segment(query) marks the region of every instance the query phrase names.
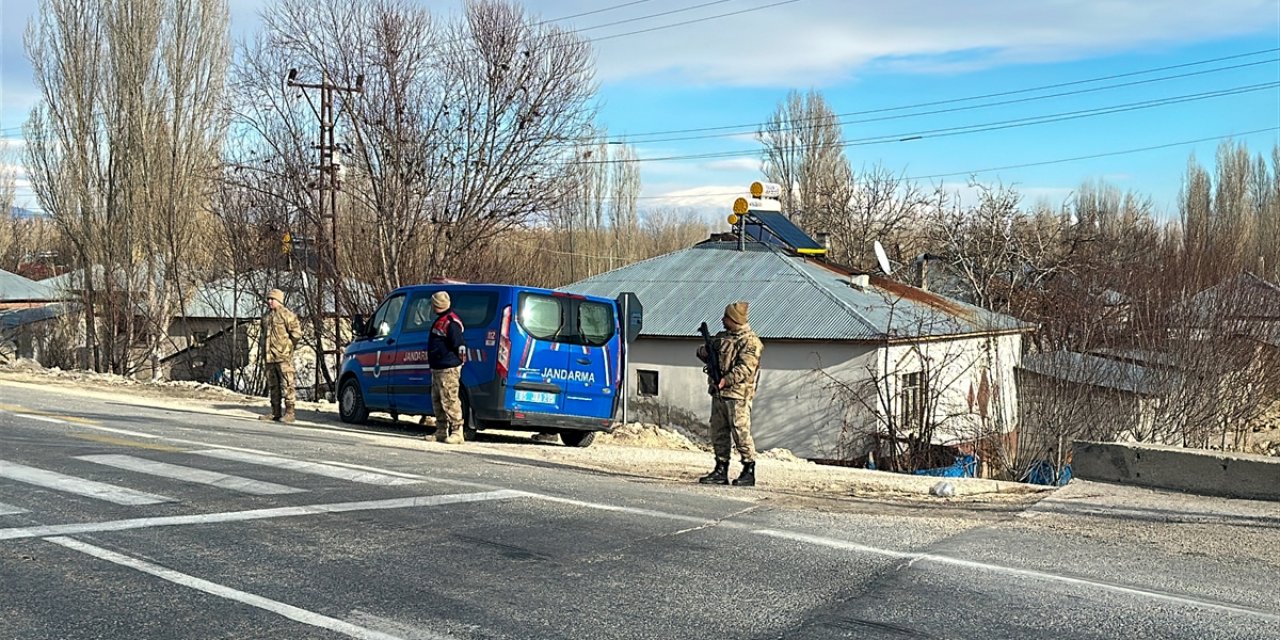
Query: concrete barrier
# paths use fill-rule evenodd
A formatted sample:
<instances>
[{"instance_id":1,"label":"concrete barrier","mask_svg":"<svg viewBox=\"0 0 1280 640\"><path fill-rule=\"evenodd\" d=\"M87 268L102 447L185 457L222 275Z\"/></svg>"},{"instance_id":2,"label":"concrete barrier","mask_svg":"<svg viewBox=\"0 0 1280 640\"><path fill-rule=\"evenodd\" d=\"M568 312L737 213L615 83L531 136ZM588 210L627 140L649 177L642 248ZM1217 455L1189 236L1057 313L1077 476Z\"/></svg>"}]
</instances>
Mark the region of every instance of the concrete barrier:
<instances>
[{"instance_id":1,"label":"concrete barrier","mask_svg":"<svg viewBox=\"0 0 1280 640\"><path fill-rule=\"evenodd\" d=\"M1165 489L1212 496L1280 501L1280 458L1248 454L1191 449L1159 445L1076 441L1073 446L1074 453L1072 464L1075 477L1090 480Z\"/></svg>"}]
</instances>

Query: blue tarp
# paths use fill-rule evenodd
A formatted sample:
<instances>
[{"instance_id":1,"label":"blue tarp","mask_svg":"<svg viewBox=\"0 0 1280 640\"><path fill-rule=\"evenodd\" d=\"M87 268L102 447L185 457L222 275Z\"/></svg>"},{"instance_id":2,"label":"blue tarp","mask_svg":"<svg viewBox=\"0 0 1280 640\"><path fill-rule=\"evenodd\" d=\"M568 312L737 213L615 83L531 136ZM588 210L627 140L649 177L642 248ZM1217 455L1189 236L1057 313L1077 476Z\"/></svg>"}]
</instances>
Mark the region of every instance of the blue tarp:
<instances>
[{"instance_id":1,"label":"blue tarp","mask_svg":"<svg viewBox=\"0 0 1280 640\"><path fill-rule=\"evenodd\" d=\"M1072 468L1070 464L1063 466L1060 472L1055 472L1054 466L1047 461L1041 460L1031 465L1023 479L1024 482L1049 486L1064 486L1069 483L1072 478Z\"/></svg>"},{"instance_id":2,"label":"blue tarp","mask_svg":"<svg viewBox=\"0 0 1280 640\"><path fill-rule=\"evenodd\" d=\"M977 458L972 455L957 456L954 463L950 466L937 468L918 470L913 473L920 475L944 477L966 477L971 478L976 476Z\"/></svg>"}]
</instances>

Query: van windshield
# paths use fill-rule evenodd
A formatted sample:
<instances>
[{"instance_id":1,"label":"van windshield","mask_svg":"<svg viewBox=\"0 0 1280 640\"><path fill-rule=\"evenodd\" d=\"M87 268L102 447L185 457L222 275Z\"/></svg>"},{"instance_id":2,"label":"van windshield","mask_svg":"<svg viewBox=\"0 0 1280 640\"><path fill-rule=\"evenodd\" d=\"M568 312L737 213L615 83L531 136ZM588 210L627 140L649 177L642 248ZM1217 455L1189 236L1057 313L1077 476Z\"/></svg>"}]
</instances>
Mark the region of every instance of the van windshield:
<instances>
[{"instance_id":1,"label":"van windshield","mask_svg":"<svg viewBox=\"0 0 1280 640\"><path fill-rule=\"evenodd\" d=\"M535 339L562 343L592 346L603 346L613 338L615 331L614 307L610 304L581 299L532 293L520 293L518 322Z\"/></svg>"}]
</instances>

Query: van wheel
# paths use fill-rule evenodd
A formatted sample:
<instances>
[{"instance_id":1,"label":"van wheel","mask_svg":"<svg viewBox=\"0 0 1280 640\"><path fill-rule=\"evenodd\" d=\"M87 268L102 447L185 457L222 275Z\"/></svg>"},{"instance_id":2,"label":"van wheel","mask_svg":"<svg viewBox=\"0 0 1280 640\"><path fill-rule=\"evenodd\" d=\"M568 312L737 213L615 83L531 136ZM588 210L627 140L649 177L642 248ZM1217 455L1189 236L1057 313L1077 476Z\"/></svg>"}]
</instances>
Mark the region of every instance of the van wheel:
<instances>
[{"instance_id":1,"label":"van wheel","mask_svg":"<svg viewBox=\"0 0 1280 640\"><path fill-rule=\"evenodd\" d=\"M566 446L583 448L592 444L595 438L596 432L592 431L562 431L559 436Z\"/></svg>"},{"instance_id":2,"label":"van wheel","mask_svg":"<svg viewBox=\"0 0 1280 640\"><path fill-rule=\"evenodd\" d=\"M462 394L461 398L463 418L463 436L466 441L474 441L478 435L477 421L472 410L469 398L466 394Z\"/></svg>"},{"instance_id":3,"label":"van wheel","mask_svg":"<svg viewBox=\"0 0 1280 640\"><path fill-rule=\"evenodd\" d=\"M343 382L339 395L339 409L340 419L346 423L364 423L370 413L365 405L358 381L352 377Z\"/></svg>"}]
</instances>

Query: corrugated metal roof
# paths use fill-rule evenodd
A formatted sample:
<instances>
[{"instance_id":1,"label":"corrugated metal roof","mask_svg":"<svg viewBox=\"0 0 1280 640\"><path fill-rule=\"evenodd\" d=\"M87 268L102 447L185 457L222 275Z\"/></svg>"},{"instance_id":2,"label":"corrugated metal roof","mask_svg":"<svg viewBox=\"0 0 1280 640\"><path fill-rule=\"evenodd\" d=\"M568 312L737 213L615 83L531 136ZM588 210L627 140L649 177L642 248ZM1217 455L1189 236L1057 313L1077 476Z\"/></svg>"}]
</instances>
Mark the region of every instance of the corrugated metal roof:
<instances>
[{"instance_id":1,"label":"corrugated metal roof","mask_svg":"<svg viewBox=\"0 0 1280 640\"><path fill-rule=\"evenodd\" d=\"M32 323L46 320L65 315L73 308L71 304L55 303L37 307L33 307L0 312L0 329L11 330Z\"/></svg>"},{"instance_id":2,"label":"corrugated metal roof","mask_svg":"<svg viewBox=\"0 0 1280 640\"><path fill-rule=\"evenodd\" d=\"M1102 357L1067 351L1030 353L1023 357L1020 368L1030 372L1068 382L1111 389L1145 395L1157 395L1177 384L1180 378L1179 374Z\"/></svg>"},{"instance_id":3,"label":"corrugated metal roof","mask_svg":"<svg viewBox=\"0 0 1280 640\"><path fill-rule=\"evenodd\" d=\"M829 340L877 341L1029 329L1032 325L887 279L872 277L866 289L851 285L849 277L829 266L758 243L750 243L740 252L734 242L708 242L589 278L561 288L569 292L613 298L625 290L636 294L645 308L643 336L694 336L701 321L718 330L724 306L739 300L750 301L750 324L761 338Z\"/></svg>"},{"instance_id":4,"label":"corrugated metal roof","mask_svg":"<svg viewBox=\"0 0 1280 640\"><path fill-rule=\"evenodd\" d=\"M218 280L200 285L195 288L185 309L185 316L191 318L250 319L260 317L266 313L265 296L271 288L281 288L286 294L285 305L296 312L301 312L309 306L303 295L303 285L302 276L294 272L278 272L267 270L258 270L241 274L237 277ZM348 278L344 283L347 291L376 300L371 287ZM327 290L322 293L324 314L334 314L333 293Z\"/></svg>"},{"instance_id":5,"label":"corrugated metal roof","mask_svg":"<svg viewBox=\"0 0 1280 640\"><path fill-rule=\"evenodd\" d=\"M58 299L56 291L44 283L34 281L8 271L0 270L0 301L9 302L25 301L30 302L51 302Z\"/></svg>"}]
</instances>

